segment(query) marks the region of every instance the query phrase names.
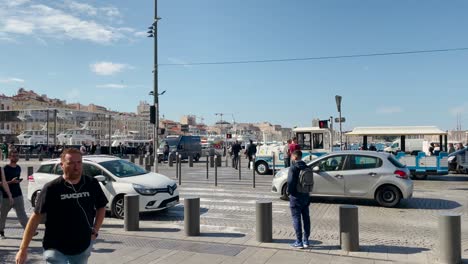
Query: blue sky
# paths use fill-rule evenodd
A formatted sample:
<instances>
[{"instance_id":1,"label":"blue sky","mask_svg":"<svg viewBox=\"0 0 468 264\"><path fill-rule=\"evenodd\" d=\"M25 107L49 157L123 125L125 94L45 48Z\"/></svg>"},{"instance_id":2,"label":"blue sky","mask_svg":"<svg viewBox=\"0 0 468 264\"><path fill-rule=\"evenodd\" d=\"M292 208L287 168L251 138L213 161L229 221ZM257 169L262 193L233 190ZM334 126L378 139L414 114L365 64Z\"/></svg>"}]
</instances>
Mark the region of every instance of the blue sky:
<instances>
[{"instance_id":1,"label":"blue sky","mask_svg":"<svg viewBox=\"0 0 468 264\"><path fill-rule=\"evenodd\" d=\"M286 62L194 66L189 63L314 57L468 47L468 15L468 1L387 1L237 0L158 0L158 15L163 19L158 23L159 64L184 64L177 66L161 65L159 72L159 89L167 92L160 97L160 114L177 121L183 114L193 114L204 118L206 123L214 123L219 117L214 113L224 113L224 120L242 122L258 122L267 121L285 126L310 126L312 118L324 119L337 114L334 96L343 95L342 111L347 120L343 128L347 130L359 126L402 125L435 125L443 129L454 129L459 115L464 129L468 123L467 75L468 65L468 51ZM147 28L153 21L155 1L65 0L44 1L22 0L0 0L0 93L12 95L21 87L71 102L94 103L119 111L135 111L140 100L152 101L148 94L153 88L153 40L146 37Z\"/></svg>"}]
</instances>

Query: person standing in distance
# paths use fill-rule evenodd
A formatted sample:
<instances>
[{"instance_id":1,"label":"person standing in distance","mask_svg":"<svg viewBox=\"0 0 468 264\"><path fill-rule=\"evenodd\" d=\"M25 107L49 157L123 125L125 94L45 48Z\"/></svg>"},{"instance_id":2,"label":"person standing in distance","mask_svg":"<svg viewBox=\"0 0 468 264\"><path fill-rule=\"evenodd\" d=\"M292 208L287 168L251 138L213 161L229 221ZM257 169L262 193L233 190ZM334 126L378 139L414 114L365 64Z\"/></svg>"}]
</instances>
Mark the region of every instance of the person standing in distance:
<instances>
[{"instance_id":1,"label":"person standing in distance","mask_svg":"<svg viewBox=\"0 0 468 264\"><path fill-rule=\"evenodd\" d=\"M255 156L257 151L256 145L254 144L252 140L249 140L250 144L248 146L246 150L246 154L249 160L248 165L249 170L250 169L251 161L253 165L253 169L255 169L255 163L254 165L255 160Z\"/></svg>"},{"instance_id":2,"label":"person standing in distance","mask_svg":"<svg viewBox=\"0 0 468 264\"><path fill-rule=\"evenodd\" d=\"M232 159L233 165L236 170L238 169L239 161L239 154L242 148L238 141L236 140L234 144L232 146L231 150L233 157Z\"/></svg>"},{"instance_id":3,"label":"person standing in distance","mask_svg":"<svg viewBox=\"0 0 468 264\"><path fill-rule=\"evenodd\" d=\"M291 155L294 151L298 150L302 150L301 149L300 145L299 145L296 137L295 137L292 139L292 143L289 144L289 151Z\"/></svg>"},{"instance_id":4,"label":"person standing in distance","mask_svg":"<svg viewBox=\"0 0 468 264\"><path fill-rule=\"evenodd\" d=\"M17 165L18 159L18 151L14 150L11 152L9 152L10 163L3 168L6 183L7 183L13 199L13 204L4 198L8 198L7 193L3 192L3 197L4 199L0 206L1 207L0 214L0 239L5 239L6 238L4 233L5 225L8 213L12 207L14 208L19 221L22 227L25 228L28 221L28 217L25 211L24 206L24 202L20 186L20 182L21 168Z\"/></svg>"},{"instance_id":5,"label":"person standing in distance","mask_svg":"<svg viewBox=\"0 0 468 264\"><path fill-rule=\"evenodd\" d=\"M300 171L308 167L302 159L302 153L299 149L291 153L292 164L288 172L287 185L289 196L290 203L290 207L293 223L293 227L295 231L296 237L296 241L290 247L296 248L300 248L309 247L309 239L311 227L309 211L310 199L309 193L301 193L297 191L297 187L299 180ZM301 217L303 222L304 232L302 232L302 228Z\"/></svg>"},{"instance_id":6,"label":"person standing in distance","mask_svg":"<svg viewBox=\"0 0 468 264\"><path fill-rule=\"evenodd\" d=\"M284 145L283 152L283 156L285 168L291 167L290 166L290 151L289 146L291 143L291 139L288 139L286 144Z\"/></svg>"},{"instance_id":7,"label":"person standing in distance","mask_svg":"<svg viewBox=\"0 0 468 264\"><path fill-rule=\"evenodd\" d=\"M87 263L92 250L92 246L104 219L105 213L105 207L108 202L97 180L88 176L82 176L82 155L78 149L65 149L61 155L61 166L63 170L63 175L45 185L40 194L39 199L27 225L19 250L16 256L16 263L21 264L25 263L27 258L27 250L33 235L44 214L48 214L45 221L45 233L43 241L45 263Z\"/></svg>"}]
</instances>

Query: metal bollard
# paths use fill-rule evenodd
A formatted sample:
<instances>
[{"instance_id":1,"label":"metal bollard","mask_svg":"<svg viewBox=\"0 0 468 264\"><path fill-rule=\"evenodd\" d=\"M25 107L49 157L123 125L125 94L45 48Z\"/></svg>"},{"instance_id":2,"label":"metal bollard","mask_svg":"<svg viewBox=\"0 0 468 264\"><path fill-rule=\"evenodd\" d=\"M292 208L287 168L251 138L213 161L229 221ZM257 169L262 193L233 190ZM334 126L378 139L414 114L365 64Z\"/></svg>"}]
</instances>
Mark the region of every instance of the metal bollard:
<instances>
[{"instance_id":1,"label":"metal bollard","mask_svg":"<svg viewBox=\"0 0 468 264\"><path fill-rule=\"evenodd\" d=\"M178 153L176 153L176 159L175 157L176 161L176 165L175 163L176 169L176 178L180 177L179 176L179 162L180 162Z\"/></svg>"},{"instance_id":2,"label":"metal bollard","mask_svg":"<svg viewBox=\"0 0 468 264\"><path fill-rule=\"evenodd\" d=\"M257 201L256 204L256 238L258 242L272 242L272 201Z\"/></svg>"},{"instance_id":3,"label":"metal bollard","mask_svg":"<svg viewBox=\"0 0 468 264\"><path fill-rule=\"evenodd\" d=\"M135 163L135 155L130 155L130 162Z\"/></svg>"},{"instance_id":4,"label":"metal bollard","mask_svg":"<svg viewBox=\"0 0 468 264\"><path fill-rule=\"evenodd\" d=\"M179 178L178 176L179 181L179 185L181 185L181 181L182 169L182 155L179 154L179 164L178 162L179 166L179 170L178 168L179 174Z\"/></svg>"},{"instance_id":5,"label":"metal bollard","mask_svg":"<svg viewBox=\"0 0 468 264\"><path fill-rule=\"evenodd\" d=\"M210 156L210 167L213 168L214 166L214 156Z\"/></svg>"},{"instance_id":6,"label":"metal bollard","mask_svg":"<svg viewBox=\"0 0 468 264\"><path fill-rule=\"evenodd\" d=\"M229 157L227 154L225 157L225 167L228 167L228 161Z\"/></svg>"},{"instance_id":7,"label":"metal bollard","mask_svg":"<svg viewBox=\"0 0 468 264\"><path fill-rule=\"evenodd\" d=\"M241 179L241 167L242 169L241 164L241 158L239 155L238 162L238 172L239 182Z\"/></svg>"},{"instance_id":8,"label":"metal bollard","mask_svg":"<svg viewBox=\"0 0 468 264\"><path fill-rule=\"evenodd\" d=\"M25 161L29 161L30 158L28 154L27 156L26 154Z\"/></svg>"},{"instance_id":9,"label":"metal bollard","mask_svg":"<svg viewBox=\"0 0 468 264\"><path fill-rule=\"evenodd\" d=\"M124 230L127 231L138 231L139 229L139 195L125 195L124 198Z\"/></svg>"},{"instance_id":10,"label":"metal bollard","mask_svg":"<svg viewBox=\"0 0 468 264\"><path fill-rule=\"evenodd\" d=\"M275 174L275 152L271 153L273 154L272 161L272 173L274 177Z\"/></svg>"},{"instance_id":11,"label":"metal bollard","mask_svg":"<svg viewBox=\"0 0 468 264\"><path fill-rule=\"evenodd\" d=\"M253 182L253 188L256 188L256 170L253 166L252 170Z\"/></svg>"},{"instance_id":12,"label":"metal bollard","mask_svg":"<svg viewBox=\"0 0 468 264\"><path fill-rule=\"evenodd\" d=\"M353 205L341 205L339 209L339 214L340 236L340 245L342 250L347 251L359 251L359 235L358 212L358 207Z\"/></svg>"},{"instance_id":13,"label":"metal bollard","mask_svg":"<svg viewBox=\"0 0 468 264\"><path fill-rule=\"evenodd\" d=\"M173 167L174 157L172 153L168 155L170 156L168 157L169 161L168 160L169 167Z\"/></svg>"},{"instance_id":14,"label":"metal bollard","mask_svg":"<svg viewBox=\"0 0 468 264\"><path fill-rule=\"evenodd\" d=\"M184 199L184 228L186 236L199 236L200 234L200 198L198 197L194 197L188 198L188 197Z\"/></svg>"},{"instance_id":15,"label":"metal bollard","mask_svg":"<svg viewBox=\"0 0 468 264\"><path fill-rule=\"evenodd\" d=\"M193 167L193 158L190 154L189 159L189 167Z\"/></svg>"},{"instance_id":16,"label":"metal bollard","mask_svg":"<svg viewBox=\"0 0 468 264\"><path fill-rule=\"evenodd\" d=\"M27 167L27 172L28 174L27 175L29 176L33 174L34 172L33 167L31 166L29 167Z\"/></svg>"},{"instance_id":17,"label":"metal bollard","mask_svg":"<svg viewBox=\"0 0 468 264\"><path fill-rule=\"evenodd\" d=\"M149 156L145 157L145 165L148 165L149 163Z\"/></svg>"},{"instance_id":18,"label":"metal bollard","mask_svg":"<svg viewBox=\"0 0 468 264\"><path fill-rule=\"evenodd\" d=\"M38 160L40 161L43 161L43 158L41 154L38 156Z\"/></svg>"},{"instance_id":19,"label":"metal bollard","mask_svg":"<svg viewBox=\"0 0 468 264\"><path fill-rule=\"evenodd\" d=\"M140 155L139 158L139 165L143 166L143 160L144 156L142 155Z\"/></svg>"},{"instance_id":20,"label":"metal bollard","mask_svg":"<svg viewBox=\"0 0 468 264\"><path fill-rule=\"evenodd\" d=\"M145 166L145 170L149 172L151 171L151 165L150 164L146 164Z\"/></svg>"},{"instance_id":21,"label":"metal bollard","mask_svg":"<svg viewBox=\"0 0 468 264\"><path fill-rule=\"evenodd\" d=\"M216 163L217 166L220 167L222 166L222 159L221 161L222 156L221 155L217 155L215 159Z\"/></svg>"},{"instance_id":22,"label":"metal bollard","mask_svg":"<svg viewBox=\"0 0 468 264\"><path fill-rule=\"evenodd\" d=\"M439 240L439 262L444 263L462 263L461 252L461 215L457 213L450 212L446 212L440 214L438 218Z\"/></svg>"},{"instance_id":23,"label":"metal bollard","mask_svg":"<svg viewBox=\"0 0 468 264\"><path fill-rule=\"evenodd\" d=\"M210 157L206 156L206 179L210 178L209 177L209 158Z\"/></svg>"},{"instance_id":24,"label":"metal bollard","mask_svg":"<svg viewBox=\"0 0 468 264\"><path fill-rule=\"evenodd\" d=\"M218 164L216 161L214 169L215 171L215 186L217 186L217 174L218 168ZM215 155L215 160L219 159L217 158L219 157Z\"/></svg>"}]
</instances>

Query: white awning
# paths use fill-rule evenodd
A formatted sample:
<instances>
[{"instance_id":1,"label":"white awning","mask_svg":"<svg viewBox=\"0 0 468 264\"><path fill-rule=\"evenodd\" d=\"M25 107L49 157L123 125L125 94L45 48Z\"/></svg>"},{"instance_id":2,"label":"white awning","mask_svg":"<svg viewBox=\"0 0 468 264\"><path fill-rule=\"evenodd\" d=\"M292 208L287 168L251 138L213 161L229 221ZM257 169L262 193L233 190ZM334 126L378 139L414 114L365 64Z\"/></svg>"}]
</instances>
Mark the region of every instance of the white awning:
<instances>
[{"instance_id":1,"label":"white awning","mask_svg":"<svg viewBox=\"0 0 468 264\"><path fill-rule=\"evenodd\" d=\"M414 135L447 135L447 132L440 129L435 126L389 126L387 127L357 127L353 129L353 131L347 133L344 135L355 136L391 136Z\"/></svg>"}]
</instances>

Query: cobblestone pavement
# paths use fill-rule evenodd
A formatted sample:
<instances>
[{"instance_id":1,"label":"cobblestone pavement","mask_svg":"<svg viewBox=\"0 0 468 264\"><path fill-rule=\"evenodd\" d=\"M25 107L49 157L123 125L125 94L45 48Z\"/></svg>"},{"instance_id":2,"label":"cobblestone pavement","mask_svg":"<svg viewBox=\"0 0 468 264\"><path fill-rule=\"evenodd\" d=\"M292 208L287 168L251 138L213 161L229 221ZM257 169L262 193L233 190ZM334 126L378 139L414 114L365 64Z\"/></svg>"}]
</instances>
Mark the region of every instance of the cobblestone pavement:
<instances>
[{"instance_id":1,"label":"cobblestone pavement","mask_svg":"<svg viewBox=\"0 0 468 264\"><path fill-rule=\"evenodd\" d=\"M288 202L280 200L276 194L270 192L272 175L256 175L256 189L252 188L252 172L243 167L242 180L238 180L238 171L228 167L218 168L218 186L214 187L214 170L210 167L209 180L206 179L206 168L204 163L196 163L194 168L188 168L188 164L184 162L182 170L182 183L179 187L182 204L162 212L140 214L142 231L129 234L123 231L123 220L106 218L102 233L103 240L96 245L96 252L93 256L95 263L106 263L115 258L120 260L114 263L149 263L149 259L172 258L175 250L182 264L197 256L214 255L219 257L205 263L221 263L245 254L263 249L272 253L270 260L281 259L283 251L294 238ZM414 197L407 201L403 201L398 208L380 208L374 201L324 198L314 198L311 208L313 249L307 252L311 254L318 254L317 258L325 258L324 262L310 262L314 263L365 263L371 259L373 264L377 260L383 260L400 262L435 263L437 259L437 217L441 212L452 211L462 213L462 246L464 259L468 259L467 205L468 175L450 175L448 176L430 176L426 181L415 181ZM342 252L339 248L338 211L341 204L356 204L359 208L360 252ZM256 200L269 200L273 202L273 231L274 243L257 243L255 237L255 204ZM190 196L200 196L202 237L186 238L183 233L183 198ZM13 219L9 218L7 225L7 233L11 233L18 241L22 231ZM175 179L175 168L164 164L160 168L160 172ZM37 162L22 162L25 171L27 166L37 166ZM349 258L340 260L338 256L351 256L358 259ZM31 255L40 258L39 249ZM0 250L4 250L4 243L0 240ZM23 182L23 186L26 195L27 182ZM28 201L27 210L32 210ZM14 217L14 213L10 211L10 217Z\"/></svg>"}]
</instances>

